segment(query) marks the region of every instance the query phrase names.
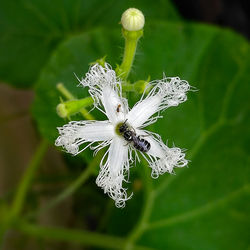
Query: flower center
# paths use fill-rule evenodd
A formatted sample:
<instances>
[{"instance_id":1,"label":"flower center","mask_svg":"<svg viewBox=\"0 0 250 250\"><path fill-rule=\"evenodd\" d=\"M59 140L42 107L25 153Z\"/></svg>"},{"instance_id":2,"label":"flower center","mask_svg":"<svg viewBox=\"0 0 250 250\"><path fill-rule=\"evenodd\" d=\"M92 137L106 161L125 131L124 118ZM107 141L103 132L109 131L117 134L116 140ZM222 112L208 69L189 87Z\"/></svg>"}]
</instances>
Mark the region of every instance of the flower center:
<instances>
[{"instance_id":1,"label":"flower center","mask_svg":"<svg viewBox=\"0 0 250 250\"><path fill-rule=\"evenodd\" d=\"M124 135L123 134L121 131L121 128L124 124L124 122L120 122L116 125L115 129L115 133L120 136Z\"/></svg>"}]
</instances>

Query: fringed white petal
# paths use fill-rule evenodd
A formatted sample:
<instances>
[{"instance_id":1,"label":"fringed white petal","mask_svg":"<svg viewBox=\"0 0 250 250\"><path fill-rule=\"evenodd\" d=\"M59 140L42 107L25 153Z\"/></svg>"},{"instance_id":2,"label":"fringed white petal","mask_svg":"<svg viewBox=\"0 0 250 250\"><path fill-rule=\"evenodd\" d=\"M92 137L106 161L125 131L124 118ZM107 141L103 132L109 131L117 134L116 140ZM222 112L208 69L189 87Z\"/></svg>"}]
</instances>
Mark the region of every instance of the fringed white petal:
<instances>
[{"instance_id":1,"label":"fringed white petal","mask_svg":"<svg viewBox=\"0 0 250 250\"><path fill-rule=\"evenodd\" d=\"M126 120L125 119L126 114L127 116L128 110L128 105L126 99L123 98L119 96L115 89L114 89L109 86L105 86L103 87L102 98L102 103L106 112L104 112L108 118L113 124L115 126L116 126L118 122Z\"/></svg>"},{"instance_id":2,"label":"fringed white petal","mask_svg":"<svg viewBox=\"0 0 250 250\"><path fill-rule=\"evenodd\" d=\"M168 107L175 106L185 101L186 101L187 97L186 93L191 88L187 81L181 80L177 77L166 77L161 80L152 82L151 81L151 85L155 85L144 100L145 92L141 99L132 109L127 116L129 124L135 128L148 126L156 121L159 116L155 117L152 117L154 114L159 112L159 111L167 109Z\"/></svg>"},{"instance_id":3,"label":"fringed white petal","mask_svg":"<svg viewBox=\"0 0 250 250\"><path fill-rule=\"evenodd\" d=\"M84 86L82 87L89 87L89 92L95 102L95 105L98 105L100 103L102 95L102 91L104 86L109 86L112 88L117 88L118 85L120 87L120 83L119 79L116 78L116 74L114 70L112 70L111 66L106 63L105 62L105 67L100 66L102 65L96 64L90 67L88 73L86 73L86 77L79 82ZM119 87L119 91L122 91L121 90Z\"/></svg>"},{"instance_id":4,"label":"fringed white petal","mask_svg":"<svg viewBox=\"0 0 250 250\"><path fill-rule=\"evenodd\" d=\"M152 169L152 173L151 174L152 178L158 178L160 174L161 175L167 172L169 173L173 173L173 169L176 167L184 167L188 164L188 160L185 159L185 154L181 149L176 147L170 148L165 145L162 141L159 135L146 131L138 131L137 133L143 136L145 136L145 140L149 142L151 146L150 150L146 153L147 156L145 157L149 164Z\"/></svg>"},{"instance_id":5,"label":"fringed white petal","mask_svg":"<svg viewBox=\"0 0 250 250\"><path fill-rule=\"evenodd\" d=\"M122 90L121 83L120 79L116 77L116 74L114 70L112 70L111 66L105 63L105 68L98 64L96 64L90 67L89 71L84 79L82 79L81 84L85 87L89 87L89 92L92 97L94 101L94 106L106 114L106 115L113 124L117 124L117 122L124 120L125 115L128 113L128 106L126 98L122 98Z\"/></svg>"},{"instance_id":6,"label":"fringed white petal","mask_svg":"<svg viewBox=\"0 0 250 250\"><path fill-rule=\"evenodd\" d=\"M160 96L156 96L158 95L154 96L151 96L147 98L142 101L138 102L130 111L127 116L128 122L132 127L136 128L140 127L144 127L150 124L151 124L152 119L148 119L157 112L159 107L161 103L161 99Z\"/></svg>"},{"instance_id":7,"label":"fringed white petal","mask_svg":"<svg viewBox=\"0 0 250 250\"><path fill-rule=\"evenodd\" d=\"M75 155L81 152L89 146L95 142L104 141L110 141L115 135L114 126L108 121L73 121L59 128L58 129L60 135L57 139L55 143L56 146L61 146L69 153ZM91 142L84 148L79 148L83 143Z\"/></svg>"},{"instance_id":8,"label":"fringed white petal","mask_svg":"<svg viewBox=\"0 0 250 250\"><path fill-rule=\"evenodd\" d=\"M126 181L125 177L128 176L129 167L128 150L128 146L124 146L124 141L118 137L114 137L111 142L110 146L108 150L104 156L101 162L100 167L101 168L98 176L96 180L97 185L103 189L104 193L108 193L109 196L114 200L117 207L124 207L126 202L130 197L127 196L126 189L122 187L123 181Z\"/></svg>"},{"instance_id":9,"label":"fringed white petal","mask_svg":"<svg viewBox=\"0 0 250 250\"><path fill-rule=\"evenodd\" d=\"M122 88L120 79L117 77L115 71L106 63L103 68L99 63L91 66L85 78L80 81L81 85L89 88L89 92L94 101L94 106L104 113L108 119L107 121L79 121L71 122L58 129L60 135L55 142L56 146L61 146L68 152L75 155L89 147L96 152L102 148L109 146L100 163L100 171L96 181L97 185L114 200L117 207L124 207L126 202L131 196L127 196L126 188L123 187L123 182L128 181L129 175L129 167L134 159L139 161L138 153L141 153L147 161L152 169L152 177L157 178L158 176L167 172L172 174L175 167L182 167L186 166L188 162L185 158L185 153L180 149L176 147L170 148L163 143L159 135L140 129L153 123L160 117L159 112L169 107L177 105L187 100L186 92L191 89L188 82L181 80L177 77L169 78L164 77L162 80L151 82L150 86L154 86L145 98L145 91L140 101L129 111L127 100L122 97ZM131 130L135 132L134 136L140 136L149 142L151 147L148 152L143 153L135 149L133 143L129 143L115 133L119 122L126 122L129 124ZM140 144L144 141L138 141ZM154 116L155 112L158 115Z\"/></svg>"}]
</instances>

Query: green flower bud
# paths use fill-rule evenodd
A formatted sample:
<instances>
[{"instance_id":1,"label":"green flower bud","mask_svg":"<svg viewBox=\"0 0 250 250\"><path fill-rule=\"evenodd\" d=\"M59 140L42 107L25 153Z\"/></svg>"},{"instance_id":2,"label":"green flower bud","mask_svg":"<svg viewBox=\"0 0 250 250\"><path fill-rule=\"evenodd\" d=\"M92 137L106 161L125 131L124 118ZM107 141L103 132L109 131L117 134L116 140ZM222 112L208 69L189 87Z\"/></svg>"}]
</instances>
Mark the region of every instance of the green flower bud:
<instances>
[{"instance_id":1,"label":"green flower bud","mask_svg":"<svg viewBox=\"0 0 250 250\"><path fill-rule=\"evenodd\" d=\"M56 110L58 115L63 118L68 118L72 115L82 111L84 108L93 104L93 100L91 97L87 97L79 100L74 100L61 103L57 105Z\"/></svg>"},{"instance_id":2,"label":"green flower bud","mask_svg":"<svg viewBox=\"0 0 250 250\"><path fill-rule=\"evenodd\" d=\"M143 29L145 23L145 19L143 13L139 10L135 8L129 8L123 13L121 19L121 23L124 29L130 31L137 31Z\"/></svg>"}]
</instances>

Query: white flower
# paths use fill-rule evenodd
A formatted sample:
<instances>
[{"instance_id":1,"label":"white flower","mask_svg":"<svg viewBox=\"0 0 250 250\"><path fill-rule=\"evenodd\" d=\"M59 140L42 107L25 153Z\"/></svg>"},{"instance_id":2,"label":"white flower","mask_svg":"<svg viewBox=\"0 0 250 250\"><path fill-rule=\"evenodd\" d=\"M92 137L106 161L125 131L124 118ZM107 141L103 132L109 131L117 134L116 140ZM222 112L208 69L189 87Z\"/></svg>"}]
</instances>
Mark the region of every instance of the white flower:
<instances>
[{"instance_id":1,"label":"white flower","mask_svg":"<svg viewBox=\"0 0 250 250\"><path fill-rule=\"evenodd\" d=\"M156 178L160 175L166 173L173 173L173 167L185 167L188 162L185 158L185 155L180 148L168 148L162 141L159 135L142 129L155 122L159 117L159 112L173 106L175 106L187 100L186 92L190 89L188 82L181 80L177 77L165 77L161 80L151 82L151 89L147 96L144 92L140 101L130 110L126 99L122 97L122 89L121 82L109 65L105 63L105 67L96 64L90 68L86 76L81 82L82 86L89 88L89 92L93 99L95 107L105 114L109 120L103 121L73 121L58 129L60 134L56 141L56 146L62 146L69 153L75 155L80 153L88 147L97 151L104 147L109 146L100 163L100 171L96 181L97 185L114 200L117 207L125 207L125 201L129 199L123 184L124 181L128 181L129 169L134 158L139 160L138 153L140 153L147 161L152 169L152 177ZM128 127L129 131L132 131L133 136L145 144L145 139L151 146L144 152L135 149L134 141L129 142L125 140L124 134L119 132L119 128L125 123ZM100 143L94 146L95 142ZM157 116L153 116L156 112Z\"/></svg>"}]
</instances>

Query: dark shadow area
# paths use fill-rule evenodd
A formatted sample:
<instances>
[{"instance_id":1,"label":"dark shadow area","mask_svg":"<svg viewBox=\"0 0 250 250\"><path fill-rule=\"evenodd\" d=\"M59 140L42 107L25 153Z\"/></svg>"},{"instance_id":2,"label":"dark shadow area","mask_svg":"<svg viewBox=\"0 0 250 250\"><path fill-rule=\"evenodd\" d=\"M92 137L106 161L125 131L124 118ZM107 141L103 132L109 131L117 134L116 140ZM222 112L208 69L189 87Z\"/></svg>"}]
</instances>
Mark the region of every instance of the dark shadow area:
<instances>
[{"instance_id":1,"label":"dark shadow area","mask_svg":"<svg viewBox=\"0 0 250 250\"><path fill-rule=\"evenodd\" d=\"M219 25L225 27L229 27L240 33L249 39L250 37L250 2L247 0L209 0L211 1L203 0L188 0L190 1L182 0L173 0L173 2L180 13L182 17L189 20L198 21Z\"/></svg>"}]
</instances>

